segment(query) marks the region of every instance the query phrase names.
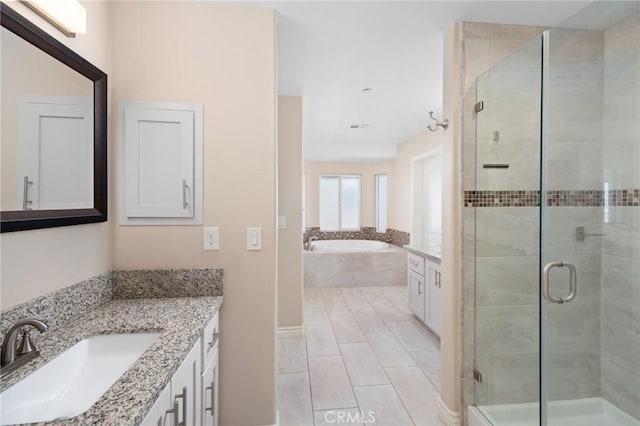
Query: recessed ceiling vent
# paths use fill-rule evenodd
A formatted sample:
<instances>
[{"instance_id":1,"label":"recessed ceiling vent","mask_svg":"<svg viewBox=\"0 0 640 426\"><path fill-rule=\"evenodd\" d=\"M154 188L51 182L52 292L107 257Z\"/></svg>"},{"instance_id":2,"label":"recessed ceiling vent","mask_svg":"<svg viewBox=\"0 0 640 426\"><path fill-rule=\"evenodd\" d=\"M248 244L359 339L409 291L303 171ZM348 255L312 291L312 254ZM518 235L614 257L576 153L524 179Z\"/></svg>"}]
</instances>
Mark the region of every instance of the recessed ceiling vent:
<instances>
[{"instance_id":1,"label":"recessed ceiling vent","mask_svg":"<svg viewBox=\"0 0 640 426\"><path fill-rule=\"evenodd\" d=\"M359 123L361 124L351 124L349 127L352 129L365 129L369 127L369 124Z\"/></svg>"}]
</instances>

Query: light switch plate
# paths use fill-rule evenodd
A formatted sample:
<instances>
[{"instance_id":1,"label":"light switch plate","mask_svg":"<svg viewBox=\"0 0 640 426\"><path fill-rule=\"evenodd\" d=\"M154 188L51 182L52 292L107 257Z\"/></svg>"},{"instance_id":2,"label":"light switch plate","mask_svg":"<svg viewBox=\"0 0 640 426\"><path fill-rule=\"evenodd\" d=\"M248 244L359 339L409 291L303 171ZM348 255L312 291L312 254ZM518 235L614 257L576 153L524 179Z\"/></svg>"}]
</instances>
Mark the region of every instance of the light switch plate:
<instances>
[{"instance_id":1,"label":"light switch plate","mask_svg":"<svg viewBox=\"0 0 640 426\"><path fill-rule=\"evenodd\" d=\"M262 227L247 227L247 250L262 250Z\"/></svg>"},{"instance_id":2,"label":"light switch plate","mask_svg":"<svg viewBox=\"0 0 640 426\"><path fill-rule=\"evenodd\" d=\"M278 229L286 229L287 227L286 220L286 216L278 216Z\"/></svg>"},{"instance_id":3,"label":"light switch plate","mask_svg":"<svg viewBox=\"0 0 640 426\"><path fill-rule=\"evenodd\" d=\"M203 231L204 251L214 250L219 250L219 227L204 227Z\"/></svg>"}]
</instances>

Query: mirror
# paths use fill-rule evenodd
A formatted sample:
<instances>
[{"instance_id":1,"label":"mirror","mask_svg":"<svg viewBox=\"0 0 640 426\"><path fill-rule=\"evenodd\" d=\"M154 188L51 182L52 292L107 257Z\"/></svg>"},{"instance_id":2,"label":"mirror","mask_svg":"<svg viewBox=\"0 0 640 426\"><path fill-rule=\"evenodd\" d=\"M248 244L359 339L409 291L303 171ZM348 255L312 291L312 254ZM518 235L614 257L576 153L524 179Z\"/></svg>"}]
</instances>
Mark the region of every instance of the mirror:
<instances>
[{"instance_id":1,"label":"mirror","mask_svg":"<svg viewBox=\"0 0 640 426\"><path fill-rule=\"evenodd\" d=\"M2 111L0 133L0 215L2 232L107 221L106 75L98 69L1 2L0 52L1 105Z\"/></svg>"}]
</instances>

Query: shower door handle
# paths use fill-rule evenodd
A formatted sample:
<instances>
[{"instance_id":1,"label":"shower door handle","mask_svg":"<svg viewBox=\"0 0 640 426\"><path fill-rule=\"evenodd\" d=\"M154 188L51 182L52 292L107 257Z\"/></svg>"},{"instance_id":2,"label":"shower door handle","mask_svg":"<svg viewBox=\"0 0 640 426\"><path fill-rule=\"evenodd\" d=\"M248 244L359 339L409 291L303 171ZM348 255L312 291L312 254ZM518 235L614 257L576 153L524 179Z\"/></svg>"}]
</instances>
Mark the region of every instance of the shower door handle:
<instances>
[{"instance_id":1,"label":"shower door handle","mask_svg":"<svg viewBox=\"0 0 640 426\"><path fill-rule=\"evenodd\" d=\"M549 302L559 304L567 303L575 299L577 292L577 272L574 265L564 262L551 262L544 266L542 277L542 290L544 298ZM550 295L549 288L549 276L550 270L555 267L567 267L570 272L570 294L565 298L556 298Z\"/></svg>"}]
</instances>

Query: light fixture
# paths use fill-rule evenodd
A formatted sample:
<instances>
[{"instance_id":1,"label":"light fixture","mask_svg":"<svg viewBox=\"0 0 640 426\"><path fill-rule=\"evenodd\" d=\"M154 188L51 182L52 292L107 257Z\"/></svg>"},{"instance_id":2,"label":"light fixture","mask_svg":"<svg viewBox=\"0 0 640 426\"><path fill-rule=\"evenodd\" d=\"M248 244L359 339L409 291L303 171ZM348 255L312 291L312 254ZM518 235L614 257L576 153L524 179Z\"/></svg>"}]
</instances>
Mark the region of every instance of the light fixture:
<instances>
[{"instance_id":1,"label":"light fixture","mask_svg":"<svg viewBox=\"0 0 640 426\"><path fill-rule=\"evenodd\" d=\"M348 126L352 129L365 129L369 127L369 124L361 123L355 123Z\"/></svg>"},{"instance_id":2,"label":"light fixture","mask_svg":"<svg viewBox=\"0 0 640 426\"><path fill-rule=\"evenodd\" d=\"M74 37L78 34L82 34L86 33L87 21L87 13L85 7L77 0L20 0L27 6L68 37Z\"/></svg>"}]
</instances>

